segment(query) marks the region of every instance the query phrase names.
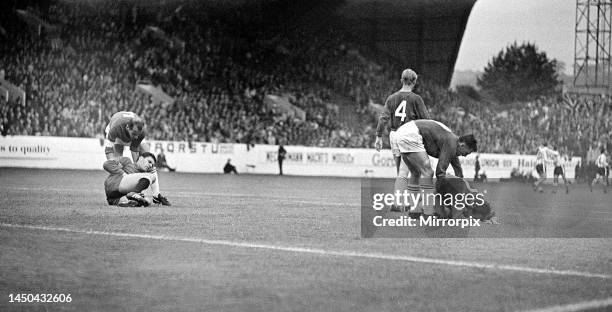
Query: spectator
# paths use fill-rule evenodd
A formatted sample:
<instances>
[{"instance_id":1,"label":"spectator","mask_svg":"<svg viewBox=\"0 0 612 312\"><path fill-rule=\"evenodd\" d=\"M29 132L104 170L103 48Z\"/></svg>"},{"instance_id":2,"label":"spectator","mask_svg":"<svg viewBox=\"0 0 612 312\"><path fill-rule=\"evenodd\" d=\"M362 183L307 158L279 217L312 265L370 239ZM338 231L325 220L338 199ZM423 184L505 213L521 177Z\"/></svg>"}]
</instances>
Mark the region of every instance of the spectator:
<instances>
[{"instance_id":1,"label":"spectator","mask_svg":"<svg viewBox=\"0 0 612 312\"><path fill-rule=\"evenodd\" d=\"M176 166L175 168L170 167L168 163L167 162L165 154L163 148L162 148L157 156L157 160L156 165L157 169L161 169L166 168L171 172L173 172L176 170Z\"/></svg>"},{"instance_id":2,"label":"spectator","mask_svg":"<svg viewBox=\"0 0 612 312\"><path fill-rule=\"evenodd\" d=\"M234 166L230 163L231 159L228 159L223 169L224 173L224 174L228 174L233 173L237 175L238 175L238 173L235 166Z\"/></svg>"},{"instance_id":3,"label":"spectator","mask_svg":"<svg viewBox=\"0 0 612 312\"><path fill-rule=\"evenodd\" d=\"M61 46L30 36L26 30L8 33L11 44L0 46L0 63L6 79L26 92L26 105L15 99L0 98L0 132L4 135L38 135L92 137L108 122L109 114L122 110L133 111L147 119L151 138L158 140L203 141L254 144L284 144L333 147L373 147L375 117L368 111L369 103L383 103L386 95L398 87L394 74L397 65L395 60L363 51L351 41L349 36L336 28L315 32L296 32L278 38L276 31L262 15L233 12L212 13L204 8L205 3L192 3L180 19L158 20L148 15L145 10L117 9L103 1L95 4L57 2L50 6L48 20L62 27ZM416 90L430 106L431 113L458 133L480 133L481 151L492 153L533 153L535 142L546 141L583 158L592 142L605 142L612 129L612 102L609 96L554 96L503 107L467 97L419 79ZM265 105L263 99L270 94L286 97L291 104L304 112L304 119L278 113ZM159 104L146 94L134 92L134 84L145 79L175 98L174 104ZM167 30L165 42L142 36L144 24L152 24ZM278 23L292 23L281 18ZM275 38L270 40L259 40L254 38Z\"/></svg>"},{"instance_id":4,"label":"spectator","mask_svg":"<svg viewBox=\"0 0 612 312\"><path fill-rule=\"evenodd\" d=\"M282 144L279 145L279 146L277 158L278 159L279 171L279 175L283 175L283 162L286 156L286 152L287 153Z\"/></svg>"}]
</instances>

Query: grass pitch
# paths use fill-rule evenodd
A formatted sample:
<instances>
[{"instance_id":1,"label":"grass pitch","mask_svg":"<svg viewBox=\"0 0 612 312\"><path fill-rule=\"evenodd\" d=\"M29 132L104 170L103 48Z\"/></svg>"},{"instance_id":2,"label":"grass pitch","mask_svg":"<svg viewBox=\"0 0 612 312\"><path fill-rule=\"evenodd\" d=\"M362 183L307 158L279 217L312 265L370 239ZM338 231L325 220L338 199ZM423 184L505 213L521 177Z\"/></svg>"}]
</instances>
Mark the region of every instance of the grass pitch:
<instances>
[{"instance_id":1,"label":"grass pitch","mask_svg":"<svg viewBox=\"0 0 612 312\"><path fill-rule=\"evenodd\" d=\"M106 174L100 171L0 169L0 229L0 311L519 311L612 297L612 252L609 232L612 227L611 193L591 192L584 186L575 186L570 194L534 193L527 184L490 184L485 186L502 222L546 222L554 218L575 235L595 238L378 238L360 239L360 181L356 179L261 176L246 175L234 176L160 173L161 190L172 202L172 207L122 208L106 206L102 184ZM10 293L70 293L72 303L8 303ZM609 311L611 306L603 306L592 311ZM558 272L576 272L567 276Z\"/></svg>"}]
</instances>

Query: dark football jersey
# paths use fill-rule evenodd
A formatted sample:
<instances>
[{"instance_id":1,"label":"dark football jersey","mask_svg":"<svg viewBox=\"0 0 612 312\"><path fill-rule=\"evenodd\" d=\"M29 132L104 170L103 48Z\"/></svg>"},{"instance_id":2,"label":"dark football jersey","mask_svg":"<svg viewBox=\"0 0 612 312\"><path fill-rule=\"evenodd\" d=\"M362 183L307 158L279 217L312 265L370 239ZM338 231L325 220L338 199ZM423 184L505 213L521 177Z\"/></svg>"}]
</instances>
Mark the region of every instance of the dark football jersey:
<instances>
[{"instance_id":1,"label":"dark football jersey","mask_svg":"<svg viewBox=\"0 0 612 312\"><path fill-rule=\"evenodd\" d=\"M145 136L144 132L136 138L131 138L129 133L126 128L129 123L134 119L139 119L140 117L132 112L122 111L114 114L111 118L109 125L109 129L107 135L108 140L114 144L125 145L129 144L130 150L135 152L139 150L138 149Z\"/></svg>"},{"instance_id":2,"label":"dark football jersey","mask_svg":"<svg viewBox=\"0 0 612 312\"><path fill-rule=\"evenodd\" d=\"M456 176L463 178L462 169L457 154L457 148L458 136L453 133L446 125L434 120L415 120L414 122L418 128L423 140L423 144L428 155L433 157L438 158L438 162L435 173L437 177L444 177L449 164L452 165Z\"/></svg>"},{"instance_id":3,"label":"dark football jersey","mask_svg":"<svg viewBox=\"0 0 612 312\"><path fill-rule=\"evenodd\" d=\"M109 204L116 204L121 197L125 195L119 191L119 186L124 175L125 174L137 173L139 171L136 166L131 160L130 158L124 157L117 158L119 159L108 160L104 163L103 167L109 174L104 184L105 186L105 190Z\"/></svg>"},{"instance_id":4,"label":"dark football jersey","mask_svg":"<svg viewBox=\"0 0 612 312\"><path fill-rule=\"evenodd\" d=\"M429 119L430 117L426 107L421 97L413 92L403 91L398 91L387 98L383 111L380 116L377 127L377 136L381 137L384 131L384 126L388 125L390 131L395 131L402 125L410 121L420 119Z\"/></svg>"}]
</instances>

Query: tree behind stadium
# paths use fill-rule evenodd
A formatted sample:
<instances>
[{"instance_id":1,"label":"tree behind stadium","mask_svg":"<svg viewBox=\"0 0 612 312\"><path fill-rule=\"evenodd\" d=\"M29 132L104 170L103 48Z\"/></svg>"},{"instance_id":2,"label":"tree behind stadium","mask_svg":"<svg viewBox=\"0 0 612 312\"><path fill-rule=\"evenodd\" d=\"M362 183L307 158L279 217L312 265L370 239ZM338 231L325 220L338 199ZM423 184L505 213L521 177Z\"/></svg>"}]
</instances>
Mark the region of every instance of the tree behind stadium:
<instances>
[{"instance_id":1,"label":"tree behind stadium","mask_svg":"<svg viewBox=\"0 0 612 312\"><path fill-rule=\"evenodd\" d=\"M518 101L528 101L544 95L549 95L557 92L557 88L560 84L556 70L557 62L555 59L549 60L545 52L539 52L534 44L528 43L519 46L516 42L502 51L488 63L481 77L479 77L477 82L484 92L489 94L502 103L506 103Z\"/></svg>"}]
</instances>

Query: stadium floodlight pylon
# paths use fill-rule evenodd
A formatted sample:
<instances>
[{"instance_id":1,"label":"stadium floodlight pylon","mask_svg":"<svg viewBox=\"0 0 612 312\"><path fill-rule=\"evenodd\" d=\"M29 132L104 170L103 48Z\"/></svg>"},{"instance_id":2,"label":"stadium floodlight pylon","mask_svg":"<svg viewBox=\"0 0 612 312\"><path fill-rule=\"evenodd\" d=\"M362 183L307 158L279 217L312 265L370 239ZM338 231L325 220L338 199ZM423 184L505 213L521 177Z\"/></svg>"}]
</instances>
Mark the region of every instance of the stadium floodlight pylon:
<instances>
[{"instance_id":1,"label":"stadium floodlight pylon","mask_svg":"<svg viewBox=\"0 0 612 312\"><path fill-rule=\"evenodd\" d=\"M611 34L612 30L612 0L576 0L575 44L574 73L574 91L578 93L603 94L610 94L612 80L610 68L611 66L611 59L610 55L612 38Z\"/></svg>"}]
</instances>

